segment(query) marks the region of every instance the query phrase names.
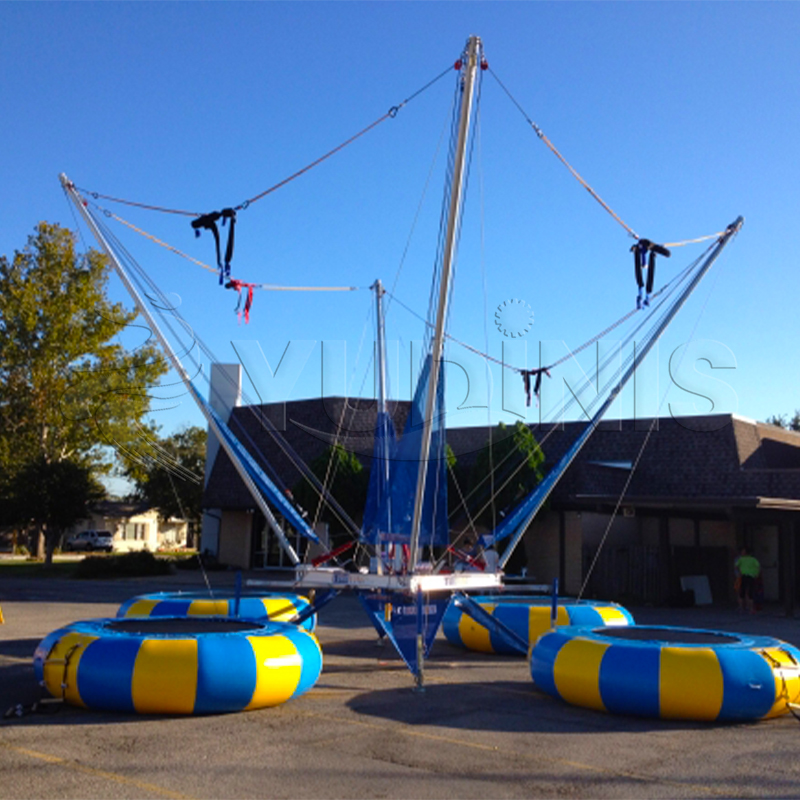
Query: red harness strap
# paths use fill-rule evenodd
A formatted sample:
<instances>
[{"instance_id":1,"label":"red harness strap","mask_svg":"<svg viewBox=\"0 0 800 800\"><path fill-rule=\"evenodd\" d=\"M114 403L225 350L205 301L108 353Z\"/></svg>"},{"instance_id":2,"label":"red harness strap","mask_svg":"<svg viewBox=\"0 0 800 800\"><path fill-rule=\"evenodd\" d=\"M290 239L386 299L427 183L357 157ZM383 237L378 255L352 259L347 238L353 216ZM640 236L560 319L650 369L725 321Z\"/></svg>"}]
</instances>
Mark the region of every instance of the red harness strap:
<instances>
[{"instance_id":1,"label":"red harness strap","mask_svg":"<svg viewBox=\"0 0 800 800\"><path fill-rule=\"evenodd\" d=\"M239 300L235 309L241 322L242 306L242 289L245 288L248 290L243 309L246 324L249 323L249 316L253 301L254 293L254 289L258 284L245 282L234 279L230 279L225 288L238 290Z\"/></svg>"}]
</instances>

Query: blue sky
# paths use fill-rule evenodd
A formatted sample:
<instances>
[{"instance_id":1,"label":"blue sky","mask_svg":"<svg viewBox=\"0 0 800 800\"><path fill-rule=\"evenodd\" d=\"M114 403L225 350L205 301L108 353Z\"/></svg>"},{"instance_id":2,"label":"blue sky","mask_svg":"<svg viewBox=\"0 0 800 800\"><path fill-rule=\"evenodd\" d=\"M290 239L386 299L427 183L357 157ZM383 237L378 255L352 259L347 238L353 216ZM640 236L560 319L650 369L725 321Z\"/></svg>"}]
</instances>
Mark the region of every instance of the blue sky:
<instances>
[{"instance_id":1,"label":"blue sky","mask_svg":"<svg viewBox=\"0 0 800 800\"><path fill-rule=\"evenodd\" d=\"M795 247L800 161L797 156L800 5L793 3L298 2L208 3L5 3L0 4L0 89L4 192L0 253L20 248L39 220L76 224L56 178L61 171L88 190L170 207L207 211L238 203L294 172L370 123L456 60L469 33L482 36L489 65L565 156L640 235L659 241L675 241L720 231L740 213L746 225L661 342L640 413L659 410L671 354L694 335L700 341L682 363L683 380L715 403L673 387L667 400L677 412L735 411L759 419L800 407ZM536 137L488 73L481 92L481 136L473 160L452 312L452 333L499 358L505 338L494 324L494 309L512 297L530 304L535 321L524 340L534 367L540 340L553 352L578 345L630 309L635 295L628 235L589 196ZM442 196L443 158L434 159L453 93L454 72L344 151L239 214L234 272L239 279L282 284L368 286L379 276L404 303L425 314ZM222 360L234 360L233 340L257 367L259 346L273 368L291 342L279 379L297 358L298 380L292 387L261 377L273 400L307 397L326 391L370 394L371 294L364 290L342 295L257 293L249 326L236 322L234 293L220 289L213 276L119 227L114 230ZM468 402L462 372L450 370L449 424L475 424L525 413L520 378L508 375L505 412L496 368L491 410L457 408L485 403L487 377L481 362L451 347L450 351L473 375ZM204 262L214 260L211 237L194 238L186 218L106 204L116 213ZM388 319L394 394L409 397L409 342L424 335L419 322L394 305ZM158 417L166 432L201 419L185 397ZM659 265L659 277L668 278L703 249L687 247ZM320 383L322 340L328 343L325 388ZM564 375L591 369L591 353ZM634 407L630 397L616 414L630 417Z\"/></svg>"}]
</instances>

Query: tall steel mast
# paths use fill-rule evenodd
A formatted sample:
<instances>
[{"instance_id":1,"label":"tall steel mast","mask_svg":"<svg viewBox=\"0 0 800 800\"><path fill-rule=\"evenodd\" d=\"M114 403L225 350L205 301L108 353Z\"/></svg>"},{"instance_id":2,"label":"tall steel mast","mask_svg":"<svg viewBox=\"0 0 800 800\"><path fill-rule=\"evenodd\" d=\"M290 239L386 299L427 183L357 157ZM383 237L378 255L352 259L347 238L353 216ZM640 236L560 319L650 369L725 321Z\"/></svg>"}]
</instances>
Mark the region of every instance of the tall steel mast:
<instances>
[{"instance_id":1,"label":"tall steel mast","mask_svg":"<svg viewBox=\"0 0 800 800\"><path fill-rule=\"evenodd\" d=\"M383 300L386 291L380 279L377 279L371 288L375 290L376 304L377 351L376 356L376 362L378 377L378 416L379 424L385 425L387 408L386 403L386 359L385 326ZM391 495L389 490L390 468L388 448L388 443L384 434L388 431L382 430L383 451L379 462L372 465L373 469L381 469L383 473L383 484L389 493L387 498L388 506L387 518L390 531L392 522L391 504ZM377 570L380 574L383 568L382 561L381 544L376 543L376 558Z\"/></svg>"},{"instance_id":2,"label":"tall steel mast","mask_svg":"<svg viewBox=\"0 0 800 800\"><path fill-rule=\"evenodd\" d=\"M450 196L437 314L431 349L430 379L423 422L423 432L410 542L409 571L413 573L419 558L419 541L433 425L433 418L440 375L445 323L450 289L451 274L455 256L459 221L463 197L465 163L476 78L482 46L479 36L471 36L467 42L462 69L462 100Z\"/></svg>"}]
</instances>

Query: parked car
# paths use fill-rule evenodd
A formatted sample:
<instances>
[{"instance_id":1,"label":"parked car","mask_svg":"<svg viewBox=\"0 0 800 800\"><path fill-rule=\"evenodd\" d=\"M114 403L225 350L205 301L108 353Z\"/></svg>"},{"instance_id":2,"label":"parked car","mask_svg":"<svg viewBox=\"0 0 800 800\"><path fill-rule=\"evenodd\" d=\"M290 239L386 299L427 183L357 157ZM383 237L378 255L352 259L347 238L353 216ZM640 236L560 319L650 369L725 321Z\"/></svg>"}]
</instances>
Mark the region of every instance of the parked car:
<instances>
[{"instance_id":1,"label":"parked car","mask_svg":"<svg viewBox=\"0 0 800 800\"><path fill-rule=\"evenodd\" d=\"M89 530L82 532L71 535L66 541L64 549L68 551L102 551L110 553L113 549L113 537L110 531L106 531Z\"/></svg>"}]
</instances>

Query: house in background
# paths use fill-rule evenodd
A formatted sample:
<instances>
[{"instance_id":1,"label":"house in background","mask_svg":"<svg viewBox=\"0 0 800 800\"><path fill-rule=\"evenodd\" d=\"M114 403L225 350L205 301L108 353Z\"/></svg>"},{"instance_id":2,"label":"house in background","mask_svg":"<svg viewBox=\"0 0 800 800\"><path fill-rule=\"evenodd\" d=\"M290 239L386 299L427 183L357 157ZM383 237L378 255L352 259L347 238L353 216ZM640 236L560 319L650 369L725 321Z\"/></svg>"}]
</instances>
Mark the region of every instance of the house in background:
<instances>
[{"instance_id":1,"label":"house in background","mask_svg":"<svg viewBox=\"0 0 800 800\"><path fill-rule=\"evenodd\" d=\"M107 500L94 506L88 519L82 521L73 528L71 534L87 530L109 530L113 537L114 551L122 553L139 550L148 550L152 551L186 546L188 531L188 524L185 520L171 519L165 522L160 520L156 509L149 508L146 504Z\"/></svg>"},{"instance_id":2,"label":"house in background","mask_svg":"<svg viewBox=\"0 0 800 800\"><path fill-rule=\"evenodd\" d=\"M543 581L559 575L566 592L579 593L584 587L589 596L627 598L654 603L666 603L681 592L683 578L706 576L714 600L733 602L733 563L743 545L749 546L762 565L765 601L782 602L791 614L800 598L800 434L731 414L635 420L601 424L551 495L549 510L534 522L523 541L530 571ZM543 441L548 464L552 464L574 439L580 423L569 423ZM545 439L544 431L533 429L540 441Z\"/></svg>"},{"instance_id":3,"label":"house in background","mask_svg":"<svg viewBox=\"0 0 800 800\"><path fill-rule=\"evenodd\" d=\"M763 566L765 600L783 603L790 614L800 597L800 434L731 414L602 422L555 489L547 506L532 523L520 544L520 562L535 581L549 583L557 576L564 593L663 604L681 596L682 580L705 575L714 601L733 602L733 563L742 545L750 547ZM226 367L227 405L220 403L217 410L256 459L266 464L284 485L291 488L302 478L295 459L309 463L336 440L370 466L376 414L375 400L331 397L255 406L239 406L235 365ZM245 568L283 566L281 551L226 454L209 447L204 504L213 528L204 523L202 545L226 563ZM553 467L586 423L568 423L558 426L530 426L546 456L545 470ZM487 443L487 427L447 429L447 438L460 464L468 464ZM410 404L400 401L389 404L396 430L402 431ZM270 432L271 425L278 429L292 450L288 452Z\"/></svg>"}]
</instances>

